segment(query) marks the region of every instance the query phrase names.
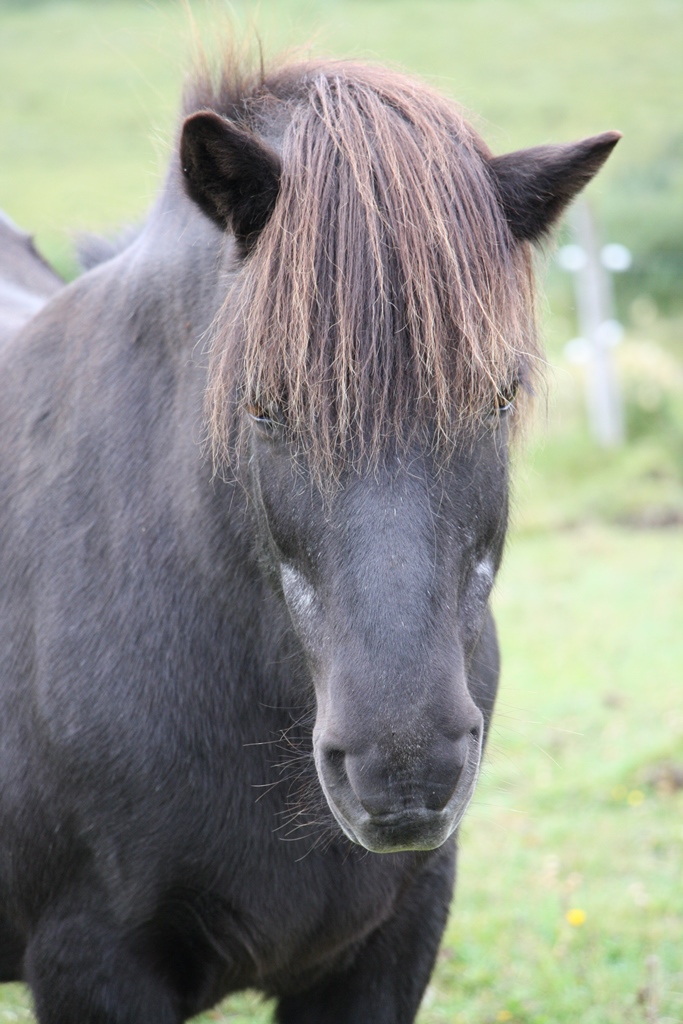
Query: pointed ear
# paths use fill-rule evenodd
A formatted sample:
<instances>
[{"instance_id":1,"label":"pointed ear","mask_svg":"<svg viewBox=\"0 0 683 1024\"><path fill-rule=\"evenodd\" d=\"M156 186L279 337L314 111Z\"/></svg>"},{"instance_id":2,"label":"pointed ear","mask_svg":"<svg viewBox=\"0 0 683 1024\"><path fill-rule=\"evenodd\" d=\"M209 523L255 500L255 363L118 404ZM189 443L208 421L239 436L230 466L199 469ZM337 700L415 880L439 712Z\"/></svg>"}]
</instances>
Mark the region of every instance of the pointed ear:
<instances>
[{"instance_id":1,"label":"pointed ear","mask_svg":"<svg viewBox=\"0 0 683 1024\"><path fill-rule=\"evenodd\" d=\"M247 130L211 111L203 111L187 117L183 126L180 147L180 157L186 190L191 199L223 230L231 226L236 237L248 250L255 241L271 215L278 194L281 169L280 157L267 145Z\"/></svg>"},{"instance_id":2,"label":"pointed ear","mask_svg":"<svg viewBox=\"0 0 683 1024\"><path fill-rule=\"evenodd\" d=\"M536 241L543 237L558 219L568 204L588 183L604 163L621 136L619 132L611 131L571 144L542 146L518 151L489 159L489 163L505 214L512 232L519 240Z\"/></svg>"}]
</instances>

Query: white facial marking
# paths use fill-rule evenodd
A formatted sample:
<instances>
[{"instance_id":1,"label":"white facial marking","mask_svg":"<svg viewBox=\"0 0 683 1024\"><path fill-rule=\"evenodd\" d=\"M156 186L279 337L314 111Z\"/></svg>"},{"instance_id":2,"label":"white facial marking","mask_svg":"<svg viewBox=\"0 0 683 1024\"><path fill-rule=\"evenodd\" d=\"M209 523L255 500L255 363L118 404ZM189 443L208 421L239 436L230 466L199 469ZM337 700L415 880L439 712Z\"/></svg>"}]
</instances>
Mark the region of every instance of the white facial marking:
<instances>
[{"instance_id":1,"label":"white facial marking","mask_svg":"<svg viewBox=\"0 0 683 1024\"><path fill-rule=\"evenodd\" d=\"M315 592L313 587L299 571L287 563L282 563L280 567L283 590L288 605L293 615L298 619L304 619L310 616L315 600Z\"/></svg>"},{"instance_id":2,"label":"white facial marking","mask_svg":"<svg viewBox=\"0 0 683 1024\"><path fill-rule=\"evenodd\" d=\"M489 586L491 586L493 582L494 576L493 566L490 558L486 557L476 565L475 571L480 578Z\"/></svg>"}]
</instances>

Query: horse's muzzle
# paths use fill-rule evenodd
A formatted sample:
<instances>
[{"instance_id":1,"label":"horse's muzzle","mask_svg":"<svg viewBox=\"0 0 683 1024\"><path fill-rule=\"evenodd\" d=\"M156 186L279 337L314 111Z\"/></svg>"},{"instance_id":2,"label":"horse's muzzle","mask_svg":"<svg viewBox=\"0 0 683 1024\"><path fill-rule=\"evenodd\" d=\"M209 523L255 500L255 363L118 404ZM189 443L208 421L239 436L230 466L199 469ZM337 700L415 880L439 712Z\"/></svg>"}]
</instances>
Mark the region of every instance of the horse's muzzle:
<instances>
[{"instance_id":1,"label":"horse's muzzle","mask_svg":"<svg viewBox=\"0 0 683 1024\"><path fill-rule=\"evenodd\" d=\"M479 721L453 741L442 737L423 752L419 744L392 745L392 750L383 754L378 749L349 753L321 742L316 745L316 764L324 793L335 818L348 838L372 852L381 853L435 849L444 843L455 831L472 797L478 775L482 749L483 721L479 715Z\"/></svg>"}]
</instances>

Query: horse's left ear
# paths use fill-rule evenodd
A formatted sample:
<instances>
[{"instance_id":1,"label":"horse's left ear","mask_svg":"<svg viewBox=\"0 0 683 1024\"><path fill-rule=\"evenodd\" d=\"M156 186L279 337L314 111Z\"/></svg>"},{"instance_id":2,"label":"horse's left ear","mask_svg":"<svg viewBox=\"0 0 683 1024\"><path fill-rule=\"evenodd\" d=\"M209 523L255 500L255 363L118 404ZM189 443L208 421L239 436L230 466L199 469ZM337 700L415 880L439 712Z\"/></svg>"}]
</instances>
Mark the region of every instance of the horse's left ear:
<instances>
[{"instance_id":1,"label":"horse's left ear","mask_svg":"<svg viewBox=\"0 0 683 1024\"><path fill-rule=\"evenodd\" d=\"M180 158L187 193L210 218L224 230L230 226L236 237L248 248L256 239L270 217L278 194L281 169L280 157L256 135L211 111L202 111L187 118L183 126L180 147Z\"/></svg>"},{"instance_id":2,"label":"horse's left ear","mask_svg":"<svg viewBox=\"0 0 683 1024\"><path fill-rule=\"evenodd\" d=\"M512 232L518 240L537 241L548 232L570 202L588 183L601 167L621 137L621 132L611 131L570 144L540 146L490 158L488 163L493 175L504 211Z\"/></svg>"}]
</instances>

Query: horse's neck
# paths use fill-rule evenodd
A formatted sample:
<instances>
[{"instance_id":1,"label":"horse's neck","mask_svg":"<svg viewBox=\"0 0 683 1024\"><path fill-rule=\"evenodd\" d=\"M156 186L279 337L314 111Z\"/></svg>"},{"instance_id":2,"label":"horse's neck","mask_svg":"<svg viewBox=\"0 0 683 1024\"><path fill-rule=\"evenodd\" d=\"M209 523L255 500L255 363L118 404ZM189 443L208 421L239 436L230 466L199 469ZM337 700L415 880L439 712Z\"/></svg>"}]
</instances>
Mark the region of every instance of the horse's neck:
<instances>
[{"instance_id":1,"label":"horse's neck","mask_svg":"<svg viewBox=\"0 0 683 1024\"><path fill-rule=\"evenodd\" d=\"M140 308L141 316L150 311L157 327L159 311L163 311L163 332L170 337L177 329L180 342L186 342L190 334L196 341L204 337L224 299L231 283L231 269L234 264L232 240L220 232L185 196L177 172L172 171L139 236L129 250L127 265L129 280L136 293L135 302Z\"/></svg>"},{"instance_id":2,"label":"horse's neck","mask_svg":"<svg viewBox=\"0 0 683 1024\"><path fill-rule=\"evenodd\" d=\"M212 476L212 465L203 443L206 438L204 404L211 325L231 286L234 263L231 239L221 234L172 183L167 184L136 240L102 271L106 276L99 287L110 288L115 310L109 313L118 330L110 332L111 344L124 350L122 361L134 376L139 364L149 376L150 401L160 413L147 429L163 436L153 439L164 463L159 475L175 481L169 497L178 545L194 552L194 564L204 566L212 587L220 587L220 579L241 574L253 577L251 522L243 486ZM148 349L148 359L126 354Z\"/></svg>"}]
</instances>

